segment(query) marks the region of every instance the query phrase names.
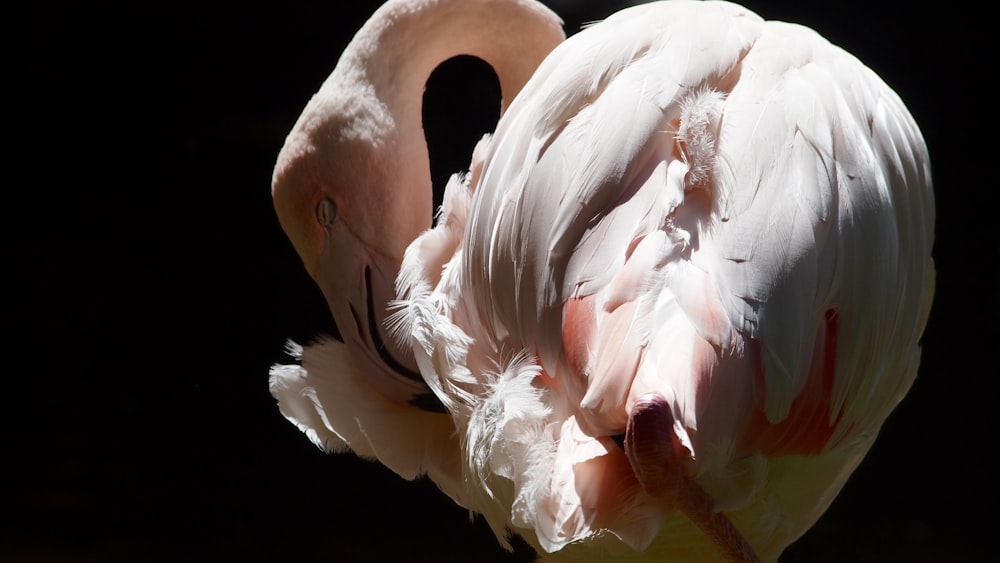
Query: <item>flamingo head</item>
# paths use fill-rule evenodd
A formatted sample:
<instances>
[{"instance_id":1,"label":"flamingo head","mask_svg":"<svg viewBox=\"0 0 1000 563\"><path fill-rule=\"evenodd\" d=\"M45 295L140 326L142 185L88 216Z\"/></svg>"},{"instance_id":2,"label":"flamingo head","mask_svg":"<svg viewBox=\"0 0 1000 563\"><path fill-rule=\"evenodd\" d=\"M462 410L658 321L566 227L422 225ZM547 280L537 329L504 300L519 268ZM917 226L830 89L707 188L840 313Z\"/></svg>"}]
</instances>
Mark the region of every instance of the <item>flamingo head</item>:
<instances>
[{"instance_id":1,"label":"flamingo head","mask_svg":"<svg viewBox=\"0 0 1000 563\"><path fill-rule=\"evenodd\" d=\"M430 223L430 173L412 174L401 163L426 162L426 153L413 155L402 149L394 123L375 100L346 95L330 80L306 108L286 140L277 160L272 182L272 195L279 221L310 274L322 290L344 341L366 351L369 359L383 363L409 377L414 370L410 354L385 335L386 304L395 297L394 284L405 249Z\"/></svg>"}]
</instances>

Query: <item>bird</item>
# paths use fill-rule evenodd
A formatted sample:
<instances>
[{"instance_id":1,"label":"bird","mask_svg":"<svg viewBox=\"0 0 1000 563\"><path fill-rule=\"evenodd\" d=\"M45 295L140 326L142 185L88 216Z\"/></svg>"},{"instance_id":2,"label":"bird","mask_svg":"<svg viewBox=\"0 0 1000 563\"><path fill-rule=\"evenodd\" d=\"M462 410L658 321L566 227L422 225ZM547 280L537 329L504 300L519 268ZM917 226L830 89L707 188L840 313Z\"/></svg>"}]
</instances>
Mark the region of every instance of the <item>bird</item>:
<instances>
[{"instance_id":1,"label":"bird","mask_svg":"<svg viewBox=\"0 0 1000 563\"><path fill-rule=\"evenodd\" d=\"M934 207L930 160L920 129L898 95L867 66L808 27L763 19L740 5L723 1L669 0L629 7L566 38L555 13L529 0L389 0L363 26L290 132L276 162L271 191L280 223L325 297L341 335L287 346L294 363L272 365L269 384L281 412L321 448L377 460L407 480L425 475L456 503L482 516L505 548L516 533L547 560L774 561L822 515L874 443L880 427L913 384L934 292ZM420 117L421 89L436 65L461 53L480 57L496 70L502 95L500 120L475 147L469 169L449 179L435 223L430 226L431 187Z\"/></svg>"}]
</instances>

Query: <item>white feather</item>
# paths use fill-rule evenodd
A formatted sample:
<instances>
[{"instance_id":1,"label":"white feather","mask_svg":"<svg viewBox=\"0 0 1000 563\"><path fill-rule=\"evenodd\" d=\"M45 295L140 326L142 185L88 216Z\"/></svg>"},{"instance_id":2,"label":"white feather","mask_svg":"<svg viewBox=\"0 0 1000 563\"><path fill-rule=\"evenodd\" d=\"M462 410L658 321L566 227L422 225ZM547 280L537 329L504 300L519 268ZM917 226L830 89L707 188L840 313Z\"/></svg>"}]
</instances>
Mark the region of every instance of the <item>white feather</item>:
<instances>
[{"instance_id":1,"label":"white feather","mask_svg":"<svg viewBox=\"0 0 1000 563\"><path fill-rule=\"evenodd\" d=\"M764 20L734 3L675 0L630 8L588 28L552 51L504 113L495 134L478 145L469 176L452 177L435 227L419 235L405 250L388 324L402 348L411 350L424 382L448 411L448 416L396 411L370 394L357 370L328 371L329 362L349 365L356 358L337 342L305 349L302 367L275 367L271 386L285 413L318 443L373 456L406 477L425 471L457 502L483 515L504 546L512 530L555 559L620 556L707 561L723 557L715 544L674 505L645 490L617 438L624 433L638 399L654 394L670 409L681 474L709 495L763 560L772 561L820 517L872 444L880 426L911 385L919 362L919 341L933 294L933 201L928 156L920 132L898 97L869 68L807 28ZM329 403L349 410L328 412Z\"/></svg>"}]
</instances>

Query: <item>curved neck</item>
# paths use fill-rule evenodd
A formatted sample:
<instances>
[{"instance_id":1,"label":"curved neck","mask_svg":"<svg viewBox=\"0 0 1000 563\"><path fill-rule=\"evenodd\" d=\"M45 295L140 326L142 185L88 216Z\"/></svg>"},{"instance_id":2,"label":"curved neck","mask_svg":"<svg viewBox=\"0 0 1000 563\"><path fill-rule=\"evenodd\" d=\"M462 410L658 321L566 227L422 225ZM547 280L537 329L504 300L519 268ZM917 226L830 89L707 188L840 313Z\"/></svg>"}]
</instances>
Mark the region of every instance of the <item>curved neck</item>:
<instances>
[{"instance_id":1,"label":"curved neck","mask_svg":"<svg viewBox=\"0 0 1000 563\"><path fill-rule=\"evenodd\" d=\"M450 58L461 55L471 55L482 59L492 66L498 76L503 97L502 110L506 108L551 50L564 39L560 18L535 0L391 0L378 9L352 40L341 59L355 69L360 69L378 97L387 102L394 98L407 105L415 100L418 109L426 81L435 68Z\"/></svg>"},{"instance_id":2,"label":"curved neck","mask_svg":"<svg viewBox=\"0 0 1000 563\"><path fill-rule=\"evenodd\" d=\"M473 55L487 62L497 74L501 89L501 114L552 49L564 39L561 22L553 12L532 0L392 0L378 9L349 44L330 80L340 88L348 87L355 92L363 92L370 102L369 111L380 114L369 118L382 124L376 135L385 155L384 169L395 182L406 184L394 190L393 207L410 217L419 217L419 224L392 224L399 235L400 252L430 224L432 196L428 153L422 125L422 101L426 82L438 65L457 55Z\"/></svg>"}]
</instances>

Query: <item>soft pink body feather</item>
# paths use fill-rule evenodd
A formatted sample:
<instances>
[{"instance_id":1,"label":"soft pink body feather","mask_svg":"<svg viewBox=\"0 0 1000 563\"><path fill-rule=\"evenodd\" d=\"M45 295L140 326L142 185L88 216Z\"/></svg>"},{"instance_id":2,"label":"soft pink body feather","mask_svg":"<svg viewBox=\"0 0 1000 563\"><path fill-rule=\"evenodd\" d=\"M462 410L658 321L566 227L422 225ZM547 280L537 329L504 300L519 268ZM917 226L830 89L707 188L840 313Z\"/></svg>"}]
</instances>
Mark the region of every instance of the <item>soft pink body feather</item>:
<instances>
[{"instance_id":1,"label":"soft pink body feather","mask_svg":"<svg viewBox=\"0 0 1000 563\"><path fill-rule=\"evenodd\" d=\"M411 243L402 262L389 324L448 416L401 407L395 416L358 412L358 430L382 443L359 448L343 436L346 446L383 461L407 478L424 471L455 501L484 515L502 541L508 528L553 557L652 556L685 560L721 558L712 542L683 515L643 488L620 443L637 400L654 392L667 399L675 422L672 432L683 448L683 476L707 491L764 560L773 560L820 517L872 444L882 423L912 384L919 361L919 342L933 293L932 233L934 218L929 162L920 132L897 96L869 69L807 28L764 20L732 3L674 1L627 9L568 40L553 51L505 112L494 135L477 146L470 178L452 178L437 226ZM335 423L310 424L310 412L365 410L353 375L337 382L355 391L331 391L301 407L303 392L276 391L285 413L312 432L344 434ZM308 373L276 370L272 386L281 386ZM389 435L400 424L409 426L397 443ZM304 368L317 353L305 349ZM395 461L403 451L414 463Z\"/></svg>"}]
</instances>

